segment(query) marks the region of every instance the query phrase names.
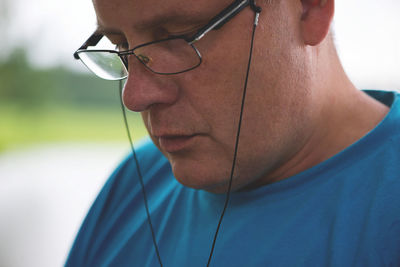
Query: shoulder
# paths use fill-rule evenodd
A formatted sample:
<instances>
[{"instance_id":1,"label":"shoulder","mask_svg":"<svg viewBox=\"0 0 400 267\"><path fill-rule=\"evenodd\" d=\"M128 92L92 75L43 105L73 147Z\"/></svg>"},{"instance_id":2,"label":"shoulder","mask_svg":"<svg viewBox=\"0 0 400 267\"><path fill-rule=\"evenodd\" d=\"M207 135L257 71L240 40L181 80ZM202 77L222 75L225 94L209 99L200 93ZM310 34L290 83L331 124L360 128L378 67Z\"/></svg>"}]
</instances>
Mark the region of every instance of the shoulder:
<instances>
[{"instance_id":1,"label":"shoulder","mask_svg":"<svg viewBox=\"0 0 400 267\"><path fill-rule=\"evenodd\" d=\"M135 148L135 154L131 153L123 160L110 177L97 198L106 198L109 206L114 202L116 206L125 198L141 191L141 178L147 190L152 190L152 187L162 184L171 174L170 164L163 155L153 143L150 138L146 138L139 143ZM111 207L110 212L114 209Z\"/></svg>"},{"instance_id":2,"label":"shoulder","mask_svg":"<svg viewBox=\"0 0 400 267\"><path fill-rule=\"evenodd\" d=\"M364 173L364 177L366 181L365 187L372 188L370 195L372 199L370 207L370 213L375 214L376 224L380 225L379 229L385 229L384 231L380 231L379 235L384 247L392 241L393 248L396 242L396 248L400 249L400 94L397 92L381 91L368 91L366 92L389 107L390 111L378 126L370 133L370 138L366 138L374 149L369 155L361 154L358 156L368 163L358 170ZM367 179L371 175L376 179ZM386 252L387 247L381 250ZM394 240L394 236L399 237Z\"/></svg>"},{"instance_id":3,"label":"shoulder","mask_svg":"<svg viewBox=\"0 0 400 267\"><path fill-rule=\"evenodd\" d=\"M138 144L134 146L135 153L139 164L142 171L147 171L155 167L154 163L166 163L166 159L154 144L149 137L141 140ZM128 169L132 168L136 169L136 164L134 158L134 154L131 152L120 164L115 171L112 176L117 176L122 174Z\"/></svg>"},{"instance_id":4,"label":"shoulder","mask_svg":"<svg viewBox=\"0 0 400 267\"><path fill-rule=\"evenodd\" d=\"M381 146L386 147L390 150L391 149L396 151L396 154L400 155L400 150L395 150L396 147L398 148L400 144L400 95L398 92L384 91L366 90L365 92L372 97L389 107L390 109L386 116L384 118L371 133L370 132L366 139L369 141L374 141ZM381 142L377 142L379 138Z\"/></svg>"},{"instance_id":5,"label":"shoulder","mask_svg":"<svg viewBox=\"0 0 400 267\"><path fill-rule=\"evenodd\" d=\"M347 155L352 156L347 158L352 166L357 166L356 172L364 175L364 177L374 177L376 182L383 186L388 183L396 183L400 191L400 94L397 92L381 91L365 91L370 95L390 108L386 116L374 129L358 142L354 145L349 150ZM390 190L390 186L386 189ZM400 199L400 194L398 195Z\"/></svg>"},{"instance_id":6,"label":"shoulder","mask_svg":"<svg viewBox=\"0 0 400 267\"><path fill-rule=\"evenodd\" d=\"M146 187L146 192L154 192L154 190L161 190L166 183L172 183L173 179L169 179L171 174L170 166L167 160L152 142L149 138L139 143L135 148L138 164L136 164L133 154L129 154L119 165L107 181L98 195L87 215L79 231L69 255L66 266L84 266L86 262L93 260L102 253L102 246L108 242L110 242L108 234L110 230L120 231L125 228L126 214L142 214L137 209L143 207L141 194L142 190L139 176L139 172Z\"/></svg>"}]
</instances>

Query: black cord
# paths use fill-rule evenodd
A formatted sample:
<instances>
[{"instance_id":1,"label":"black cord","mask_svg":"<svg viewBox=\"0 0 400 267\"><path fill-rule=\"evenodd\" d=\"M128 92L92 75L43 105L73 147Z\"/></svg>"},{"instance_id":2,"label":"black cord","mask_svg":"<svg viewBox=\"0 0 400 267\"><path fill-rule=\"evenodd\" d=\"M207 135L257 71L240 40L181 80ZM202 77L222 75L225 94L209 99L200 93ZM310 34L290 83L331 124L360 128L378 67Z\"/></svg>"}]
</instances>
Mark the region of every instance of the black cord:
<instances>
[{"instance_id":1,"label":"black cord","mask_svg":"<svg viewBox=\"0 0 400 267\"><path fill-rule=\"evenodd\" d=\"M125 109L122 98L122 90L123 86L122 84L122 80L119 81L119 86L120 102L124 120L125 128L126 126L127 133L131 148L133 157L136 165L137 173L138 174L142 190L143 197L148 223L150 227L154 247L159 263L161 267L163 266L162 263L157 243L154 230L153 228L151 219L148 205L147 196L145 190L144 184L137 157L133 144L130 132Z\"/></svg>"},{"instance_id":2,"label":"black cord","mask_svg":"<svg viewBox=\"0 0 400 267\"><path fill-rule=\"evenodd\" d=\"M251 1L256 9L253 9L256 11L256 15L253 27L249 57L247 69L245 82L243 92L241 107L240 113L237 133L233 160L230 177L227 195L226 193L226 198L223 210L220 217L214 237L209 257L207 267L210 265L215 247L216 242L219 231L229 202L234 173L236 162L238 148L239 142L240 133L244 108L247 89L247 86L250 69L252 57L253 46L256 26L257 26L259 13L261 12L261 8L255 6L253 1Z\"/></svg>"}]
</instances>

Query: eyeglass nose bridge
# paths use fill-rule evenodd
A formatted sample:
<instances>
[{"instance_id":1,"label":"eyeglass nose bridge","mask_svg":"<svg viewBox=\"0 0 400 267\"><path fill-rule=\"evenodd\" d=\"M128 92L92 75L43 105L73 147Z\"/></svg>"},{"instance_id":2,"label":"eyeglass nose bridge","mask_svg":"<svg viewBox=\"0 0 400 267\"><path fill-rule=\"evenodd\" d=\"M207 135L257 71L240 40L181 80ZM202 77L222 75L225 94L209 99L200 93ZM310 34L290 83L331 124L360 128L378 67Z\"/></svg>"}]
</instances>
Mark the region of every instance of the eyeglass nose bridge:
<instances>
[{"instance_id":1,"label":"eyeglass nose bridge","mask_svg":"<svg viewBox=\"0 0 400 267\"><path fill-rule=\"evenodd\" d=\"M148 64L152 61L151 57L148 56L144 54L136 54L135 51L137 49L131 49L133 50L121 51L123 52L118 52L118 54L121 59L127 70L129 69L128 66L129 65L128 56L133 55L139 62L143 64L146 68L151 70L148 66Z\"/></svg>"}]
</instances>

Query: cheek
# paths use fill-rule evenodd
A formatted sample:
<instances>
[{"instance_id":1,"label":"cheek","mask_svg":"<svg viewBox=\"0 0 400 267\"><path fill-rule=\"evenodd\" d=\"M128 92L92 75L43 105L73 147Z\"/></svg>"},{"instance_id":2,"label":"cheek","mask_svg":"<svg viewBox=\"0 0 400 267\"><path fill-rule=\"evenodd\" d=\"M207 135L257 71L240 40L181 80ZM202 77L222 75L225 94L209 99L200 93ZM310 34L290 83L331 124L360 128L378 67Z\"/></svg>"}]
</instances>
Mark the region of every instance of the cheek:
<instances>
[{"instance_id":1,"label":"cheek","mask_svg":"<svg viewBox=\"0 0 400 267\"><path fill-rule=\"evenodd\" d=\"M146 128L148 133L152 132L151 131L151 127L149 113L148 111L143 111L145 112L141 112L140 114L142 118L143 123ZM157 147L158 146L158 142L157 139L153 138L153 135L152 137L149 133L149 135L152 139L154 143L155 143Z\"/></svg>"},{"instance_id":2,"label":"cheek","mask_svg":"<svg viewBox=\"0 0 400 267\"><path fill-rule=\"evenodd\" d=\"M251 129L249 134L257 135L258 140L266 140L260 136L264 135L277 140L282 139L292 134L300 127L309 116L307 113L311 106L312 98L307 80L307 74L303 69L302 60L297 56L291 53L284 54L278 52L274 54L266 53L267 57L259 57L254 60L252 66L246 99L246 110L244 118L243 126L247 125Z\"/></svg>"},{"instance_id":3,"label":"cheek","mask_svg":"<svg viewBox=\"0 0 400 267\"><path fill-rule=\"evenodd\" d=\"M210 127L209 135L217 145L222 147L226 154L232 155L232 144L234 144L240 108L243 84L243 78L233 69L229 67L215 64L211 66L211 62L193 74L193 81L188 84L192 84L189 94L188 101L191 105L201 117Z\"/></svg>"},{"instance_id":4,"label":"cheek","mask_svg":"<svg viewBox=\"0 0 400 267\"><path fill-rule=\"evenodd\" d=\"M307 128L312 114L310 113L312 98L307 82L307 75L302 64L303 60L297 56L295 52L283 52L277 49L268 51L260 49L255 49L249 80L239 146L238 172L240 176L252 179L259 177L272 170L283 161L291 157L294 152L301 147L307 133Z\"/></svg>"},{"instance_id":5,"label":"cheek","mask_svg":"<svg viewBox=\"0 0 400 267\"><path fill-rule=\"evenodd\" d=\"M206 46L199 42L198 47L200 52L205 51L202 55L203 61L199 68L188 74L187 84L189 88L193 88L190 93L191 99L195 99L197 103L202 103L202 113L205 114L218 124L225 124L225 120L229 120L229 124L236 120L233 118L238 116L244 84L248 58L249 45L249 40L240 40L236 42L228 42L232 36L227 34L220 34L220 36L213 38L218 32L216 30L208 41L207 39ZM219 42L214 40L220 40Z\"/></svg>"}]
</instances>

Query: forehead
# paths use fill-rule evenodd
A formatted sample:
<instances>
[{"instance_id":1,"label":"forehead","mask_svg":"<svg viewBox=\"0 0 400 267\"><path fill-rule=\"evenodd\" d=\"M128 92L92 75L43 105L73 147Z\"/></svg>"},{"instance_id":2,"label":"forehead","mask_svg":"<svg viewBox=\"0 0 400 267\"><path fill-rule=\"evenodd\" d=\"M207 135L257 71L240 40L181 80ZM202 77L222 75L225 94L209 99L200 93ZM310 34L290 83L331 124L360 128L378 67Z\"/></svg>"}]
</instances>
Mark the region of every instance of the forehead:
<instances>
[{"instance_id":1,"label":"forehead","mask_svg":"<svg viewBox=\"0 0 400 267\"><path fill-rule=\"evenodd\" d=\"M199 20L209 18L215 15L232 2L234 0L221 0L217 1L213 0L93 0L94 5L99 25L109 28L115 28L119 29L126 27L146 28L152 24L161 23L165 21L182 18L184 17L188 19Z\"/></svg>"}]
</instances>

